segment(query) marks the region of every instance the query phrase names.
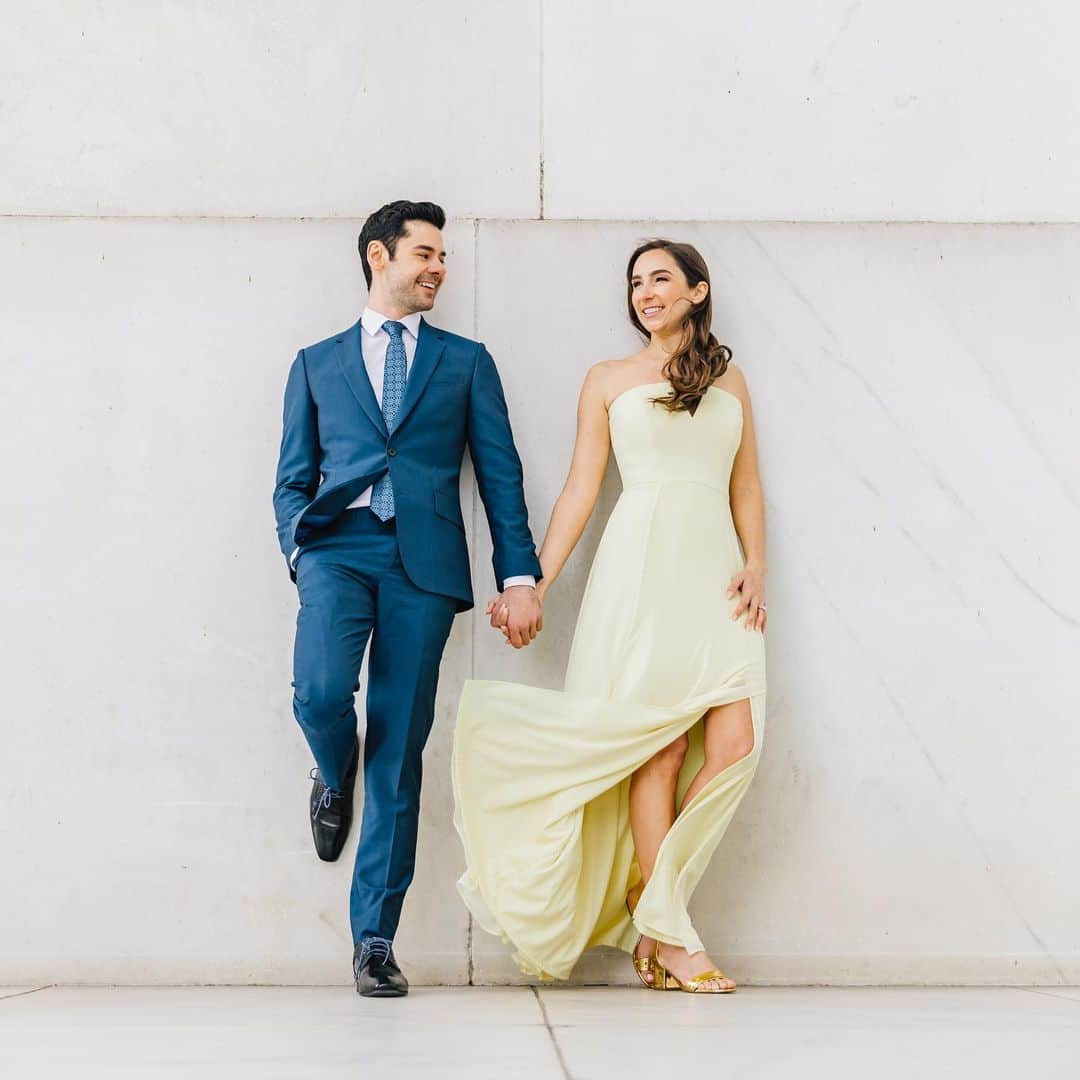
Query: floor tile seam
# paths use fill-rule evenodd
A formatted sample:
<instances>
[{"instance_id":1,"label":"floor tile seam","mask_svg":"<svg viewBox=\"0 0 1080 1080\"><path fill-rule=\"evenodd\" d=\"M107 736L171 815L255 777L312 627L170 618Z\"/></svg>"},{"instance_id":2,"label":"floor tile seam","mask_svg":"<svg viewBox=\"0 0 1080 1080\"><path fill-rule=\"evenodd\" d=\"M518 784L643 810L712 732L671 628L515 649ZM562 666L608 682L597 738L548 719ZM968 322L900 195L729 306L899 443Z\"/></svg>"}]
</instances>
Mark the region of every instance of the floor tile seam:
<instances>
[{"instance_id":1,"label":"floor tile seam","mask_svg":"<svg viewBox=\"0 0 1080 1080\"><path fill-rule=\"evenodd\" d=\"M546 1007L538 987L534 985L530 988L540 1010L544 1026L548 1034L563 1076L565 1080L573 1080L554 1030L547 1013Z\"/></svg>"},{"instance_id":2,"label":"floor tile seam","mask_svg":"<svg viewBox=\"0 0 1080 1080\"><path fill-rule=\"evenodd\" d=\"M1024 992L1036 994L1043 996L1048 996L1058 1000L1070 1001L1077 1005L1080 1005L1080 999L1071 996L1061 991L1077 990L1077 987L1063 986L1057 992L1053 988L1033 987L1021 987L1010 988Z\"/></svg>"},{"instance_id":3,"label":"floor tile seam","mask_svg":"<svg viewBox=\"0 0 1080 1080\"><path fill-rule=\"evenodd\" d=\"M10 994L4 994L0 995L0 1001L12 999L38 993L42 991L54 988L57 984L47 984L40 986Z\"/></svg>"}]
</instances>

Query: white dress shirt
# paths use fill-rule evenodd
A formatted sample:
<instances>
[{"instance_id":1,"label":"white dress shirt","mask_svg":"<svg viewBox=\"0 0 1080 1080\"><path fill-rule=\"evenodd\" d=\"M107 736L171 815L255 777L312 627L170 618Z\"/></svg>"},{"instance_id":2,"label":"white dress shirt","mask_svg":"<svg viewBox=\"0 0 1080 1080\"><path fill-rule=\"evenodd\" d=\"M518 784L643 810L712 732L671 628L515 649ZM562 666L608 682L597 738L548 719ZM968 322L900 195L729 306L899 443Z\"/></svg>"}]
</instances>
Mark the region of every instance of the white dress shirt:
<instances>
[{"instance_id":1,"label":"white dress shirt","mask_svg":"<svg viewBox=\"0 0 1080 1080\"><path fill-rule=\"evenodd\" d=\"M361 317L362 353L365 369L381 410L386 356L390 338L382 326L389 318L369 307L365 307ZM418 312L403 316L396 320L404 326L403 340L406 356L406 382L410 373L415 355L422 315ZM519 585L536 586L535 577L530 574L506 578L503 588ZM369 485L346 509L370 506L373 488ZM292 554L290 561L294 565L299 549L298 547Z\"/></svg>"}]
</instances>

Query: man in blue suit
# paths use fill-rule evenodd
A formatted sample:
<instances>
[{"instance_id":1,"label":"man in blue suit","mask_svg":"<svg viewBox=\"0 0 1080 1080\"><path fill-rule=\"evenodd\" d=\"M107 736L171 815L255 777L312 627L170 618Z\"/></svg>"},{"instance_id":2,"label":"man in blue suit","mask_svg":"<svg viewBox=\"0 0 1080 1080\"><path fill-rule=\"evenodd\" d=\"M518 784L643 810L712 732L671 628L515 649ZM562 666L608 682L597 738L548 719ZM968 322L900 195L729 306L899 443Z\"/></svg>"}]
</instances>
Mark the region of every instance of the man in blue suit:
<instances>
[{"instance_id":1,"label":"man in blue suit","mask_svg":"<svg viewBox=\"0 0 1080 1080\"><path fill-rule=\"evenodd\" d=\"M279 542L300 598L294 653L293 710L316 760L309 811L317 855L329 862L339 857L349 829L359 754L354 696L364 652L371 638L364 747L364 806L350 899L355 987L364 996L402 996L409 988L391 948L405 894L413 875L424 747L433 719L439 665L454 615L474 606L465 531L459 499L459 474L465 447L469 447L494 546L493 566L511 645L526 646L543 626L535 585L541 574L527 518L521 469L495 364L483 344L431 326L421 315L432 308L445 276L444 211L434 203L397 201L382 207L366 220L358 243L370 297L358 324L298 353L288 376L274 500Z\"/></svg>"}]
</instances>

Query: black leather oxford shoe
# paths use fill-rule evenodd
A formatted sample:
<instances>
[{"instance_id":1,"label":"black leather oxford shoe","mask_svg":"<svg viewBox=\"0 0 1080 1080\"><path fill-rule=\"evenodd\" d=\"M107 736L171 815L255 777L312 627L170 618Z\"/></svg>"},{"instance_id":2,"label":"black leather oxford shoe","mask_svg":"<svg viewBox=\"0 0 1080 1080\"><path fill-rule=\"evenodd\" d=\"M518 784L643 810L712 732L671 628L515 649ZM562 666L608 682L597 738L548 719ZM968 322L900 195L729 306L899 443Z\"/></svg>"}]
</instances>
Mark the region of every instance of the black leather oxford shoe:
<instances>
[{"instance_id":1,"label":"black leather oxford shoe","mask_svg":"<svg viewBox=\"0 0 1080 1080\"><path fill-rule=\"evenodd\" d=\"M381 938L365 938L354 948L353 967L356 990L361 996L376 997L400 997L408 994L408 982L398 966L394 957L391 942Z\"/></svg>"},{"instance_id":2,"label":"black leather oxford shoe","mask_svg":"<svg viewBox=\"0 0 1080 1080\"><path fill-rule=\"evenodd\" d=\"M344 790L338 792L327 787L323 782L317 768L312 770L310 775L314 782L309 802L312 833L317 854L322 861L335 861L339 856L346 842L352 819L354 790L359 760L359 740L354 743L353 755L344 779Z\"/></svg>"}]
</instances>

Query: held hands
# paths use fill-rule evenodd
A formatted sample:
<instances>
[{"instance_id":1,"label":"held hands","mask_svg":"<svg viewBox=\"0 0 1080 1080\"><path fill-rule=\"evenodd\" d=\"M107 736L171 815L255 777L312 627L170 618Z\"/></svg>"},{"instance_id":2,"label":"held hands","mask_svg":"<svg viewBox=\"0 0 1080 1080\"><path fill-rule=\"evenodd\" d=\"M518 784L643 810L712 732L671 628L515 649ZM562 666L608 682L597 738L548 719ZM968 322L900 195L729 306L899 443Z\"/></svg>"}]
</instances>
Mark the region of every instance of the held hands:
<instances>
[{"instance_id":1,"label":"held hands","mask_svg":"<svg viewBox=\"0 0 1080 1080\"><path fill-rule=\"evenodd\" d=\"M501 631L509 645L519 649L531 643L543 628L543 621L541 595L538 589L524 584L508 588L488 603L485 611L490 617L492 627Z\"/></svg>"},{"instance_id":2,"label":"held hands","mask_svg":"<svg viewBox=\"0 0 1080 1080\"><path fill-rule=\"evenodd\" d=\"M739 600L730 618L736 620L745 614L744 621L744 629L764 632L767 620L764 583L765 573L764 569L752 564L747 564L743 569L732 576L727 592L729 599L738 594Z\"/></svg>"}]
</instances>

